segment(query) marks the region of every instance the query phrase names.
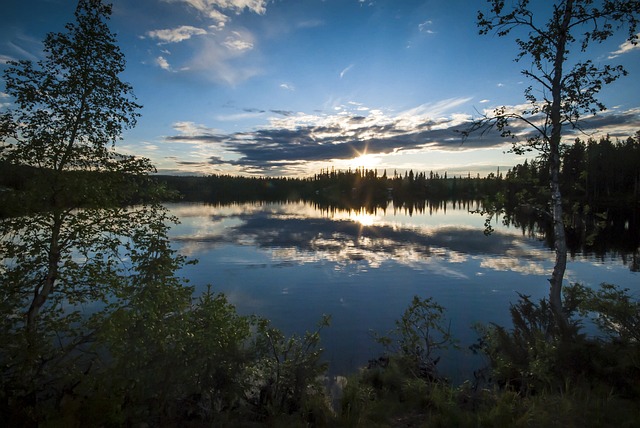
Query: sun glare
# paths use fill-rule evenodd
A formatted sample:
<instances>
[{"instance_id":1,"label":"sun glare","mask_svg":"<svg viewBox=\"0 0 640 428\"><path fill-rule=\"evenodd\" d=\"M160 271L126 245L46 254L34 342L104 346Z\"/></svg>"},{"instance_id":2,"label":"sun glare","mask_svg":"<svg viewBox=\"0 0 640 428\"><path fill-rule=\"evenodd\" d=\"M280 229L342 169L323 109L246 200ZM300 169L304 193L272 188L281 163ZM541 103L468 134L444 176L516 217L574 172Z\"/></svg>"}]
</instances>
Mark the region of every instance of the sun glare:
<instances>
[{"instance_id":1,"label":"sun glare","mask_svg":"<svg viewBox=\"0 0 640 428\"><path fill-rule=\"evenodd\" d=\"M358 223L362 226L367 226L365 227L373 226L379 219L377 216L369 214L363 213L354 213L349 216L349 218L353 221Z\"/></svg>"},{"instance_id":2,"label":"sun glare","mask_svg":"<svg viewBox=\"0 0 640 428\"><path fill-rule=\"evenodd\" d=\"M361 168L370 169L374 169L380 164L381 160L378 155L368 154L362 154L349 160L349 166L353 169Z\"/></svg>"}]
</instances>

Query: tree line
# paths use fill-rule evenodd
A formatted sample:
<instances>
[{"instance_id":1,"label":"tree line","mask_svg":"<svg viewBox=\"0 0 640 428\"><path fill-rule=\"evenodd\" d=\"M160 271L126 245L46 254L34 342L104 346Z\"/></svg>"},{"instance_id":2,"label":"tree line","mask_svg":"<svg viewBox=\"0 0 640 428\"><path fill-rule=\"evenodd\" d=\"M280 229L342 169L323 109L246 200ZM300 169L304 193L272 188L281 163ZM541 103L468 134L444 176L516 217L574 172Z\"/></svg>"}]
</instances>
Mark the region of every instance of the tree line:
<instances>
[{"instance_id":1,"label":"tree line","mask_svg":"<svg viewBox=\"0 0 640 428\"><path fill-rule=\"evenodd\" d=\"M359 168L346 170L326 169L308 178L254 177L225 175L193 176L156 176L157 180L176 192L183 200L221 203L255 201L323 201L355 207L370 205L383 206L390 201L399 206L409 202L427 200L482 200L500 195L509 208L514 208L525 203L547 206L549 196L549 166L545 158L538 158L521 163L503 173L499 169L483 177L479 175L451 175L447 173L406 171L402 174L395 171L391 175L385 170ZM561 170L562 194L568 203L600 208L637 206L640 201L640 132L623 140L612 140L608 135L597 139L577 139L571 144L564 145L561 152Z\"/></svg>"}]
</instances>

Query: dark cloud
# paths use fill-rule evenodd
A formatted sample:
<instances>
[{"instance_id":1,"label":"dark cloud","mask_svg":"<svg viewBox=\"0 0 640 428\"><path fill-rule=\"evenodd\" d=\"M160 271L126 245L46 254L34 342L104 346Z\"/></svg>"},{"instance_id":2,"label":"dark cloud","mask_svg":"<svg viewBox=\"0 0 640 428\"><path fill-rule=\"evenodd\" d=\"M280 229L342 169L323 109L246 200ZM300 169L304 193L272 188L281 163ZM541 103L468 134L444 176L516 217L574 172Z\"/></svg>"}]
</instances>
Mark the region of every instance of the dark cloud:
<instances>
[{"instance_id":1,"label":"dark cloud","mask_svg":"<svg viewBox=\"0 0 640 428\"><path fill-rule=\"evenodd\" d=\"M178 165L185 166L203 166L204 164L203 162L187 161L178 161L176 162Z\"/></svg>"},{"instance_id":2,"label":"dark cloud","mask_svg":"<svg viewBox=\"0 0 640 428\"><path fill-rule=\"evenodd\" d=\"M331 117L318 117L331 124L318 126L307 122L297 123L292 112L276 110L269 110L284 117L281 121L274 121L271 126L251 131L224 135L218 135L208 132L201 132L197 135L180 135L168 137L167 141L182 142L215 143L239 155L238 160L224 161L218 157L210 157L210 164L225 163L258 171L303 164L312 161L329 161L339 159L350 159L363 153L374 154L385 154L425 148L454 151L504 146L511 141L501 137L494 128L484 132L476 132L463 139L462 132L469 129L469 122L451 119L423 120L407 125L407 118L386 118L383 123L376 123L376 119L359 115L339 115ZM588 137L588 133L596 131L616 136L615 129L623 136L631 135L640 128L640 116L637 111L621 112L616 111L582 119L581 130L573 130L566 125L564 129L565 138ZM514 123L514 129L519 132L514 142L525 142L530 133L525 127Z\"/></svg>"},{"instance_id":3,"label":"dark cloud","mask_svg":"<svg viewBox=\"0 0 640 428\"><path fill-rule=\"evenodd\" d=\"M289 117L293 115L294 113L295 112L284 110L268 110L271 112L285 117Z\"/></svg>"}]
</instances>

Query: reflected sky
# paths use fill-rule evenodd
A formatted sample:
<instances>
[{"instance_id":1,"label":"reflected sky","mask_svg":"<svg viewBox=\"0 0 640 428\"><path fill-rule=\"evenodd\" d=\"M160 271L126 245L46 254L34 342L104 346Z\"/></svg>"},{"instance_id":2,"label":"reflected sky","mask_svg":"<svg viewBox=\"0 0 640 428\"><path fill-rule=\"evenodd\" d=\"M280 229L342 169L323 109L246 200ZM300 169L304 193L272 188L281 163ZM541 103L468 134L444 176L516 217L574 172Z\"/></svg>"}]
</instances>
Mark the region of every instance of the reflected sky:
<instances>
[{"instance_id":1,"label":"reflected sky","mask_svg":"<svg viewBox=\"0 0 640 428\"><path fill-rule=\"evenodd\" d=\"M379 269L390 263L461 279L469 279L469 273L466 264L476 259L482 269L508 270L524 274L542 275L551 273L545 263L549 258L549 252L538 242L522 236L519 231L499 230L487 237L483 232L481 217L461 209L441 211L437 214L409 216L397 211L390 210L373 213L351 212L324 213L307 204L291 204L243 205L216 207L201 205L177 205L172 207L172 212L181 219L182 225L174 230L173 241L179 243L182 254L198 258L210 250L226 245L248 246L267 251L274 263L287 263L299 265L326 262L334 263L337 271L355 263L366 269Z\"/></svg>"},{"instance_id":2,"label":"reflected sky","mask_svg":"<svg viewBox=\"0 0 640 428\"><path fill-rule=\"evenodd\" d=\"M172 241L180 253L199 260L197 265L184 267L184 273L199 290L212 283L215 290L225 292L241 313L263 315L288 334L313 329L322 314L332 314L333 324L323 335L331 374L349 373L381 351L371 339L371 331L384 332L390 329L414 296L431 297L447 308L454 330L464 350L476 339L470 325L479 322L495 322L505 325L509 323L508 304L516 300L518 292L540 298L546 295L554 256L542 241L497 223L493 235L484 235L484 218L460 206L446 205L417 214L389 207L375 212L355 211L324 211L303 203L285 204L241 204L219 207L200 204L174 204L167 206L182 222L171 231ZM605 281L640 291L640 278L617 259L603 261L584 257L570 260L566 280L593 286ZM468 378L480 362L463 351L443 357L443 369L454 379Z\"/></svg>"}]
</instances>

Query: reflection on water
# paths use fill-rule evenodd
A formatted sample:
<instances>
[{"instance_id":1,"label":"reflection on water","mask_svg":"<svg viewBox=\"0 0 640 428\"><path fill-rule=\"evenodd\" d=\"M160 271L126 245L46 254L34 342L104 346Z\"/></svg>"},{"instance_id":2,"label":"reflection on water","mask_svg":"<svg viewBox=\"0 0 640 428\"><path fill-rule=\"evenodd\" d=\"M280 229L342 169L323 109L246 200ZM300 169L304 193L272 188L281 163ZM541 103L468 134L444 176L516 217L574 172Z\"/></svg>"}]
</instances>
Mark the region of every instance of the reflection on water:
<instances>
[{"instance_id":1,"label":"reflection on water","mask_svg":"<svg viewBox=\"0 0 640 428\"><path fill-rule=\"evenodd\" d=\"M516 291L539 298L546 294L554 256L543 242L497 221L493 235L485 236L482 216L468 212L477 207L442 203L417 209L398 209L390 206L385 209L345 211L327 209L303 203L284 204L242 204L216 207L198 204L175 204L168 207L183 223L172 230L172 238L181 253L200 260L199 264L185 268L184 274L199 288L210 282L218 290L226 293L241 313L254 313L272 320L276 326L290 333L312 329L323 313L332 314L332 327L325 332L323 338L332 373L350 373L380 351L370 338L370 331L384 332L390 329L414 295L431 296L445 306L463 348L476 340L469 326L477 322L508 323L508 303L516 299ZM567 280L595 286L604 281L639 290L638 274L630 271L619 258L607 260L575 256L568 265ZM454 378L467 378L478 361L457 351L443 359L442 368Z\"/></svg>"}]
</instances>

